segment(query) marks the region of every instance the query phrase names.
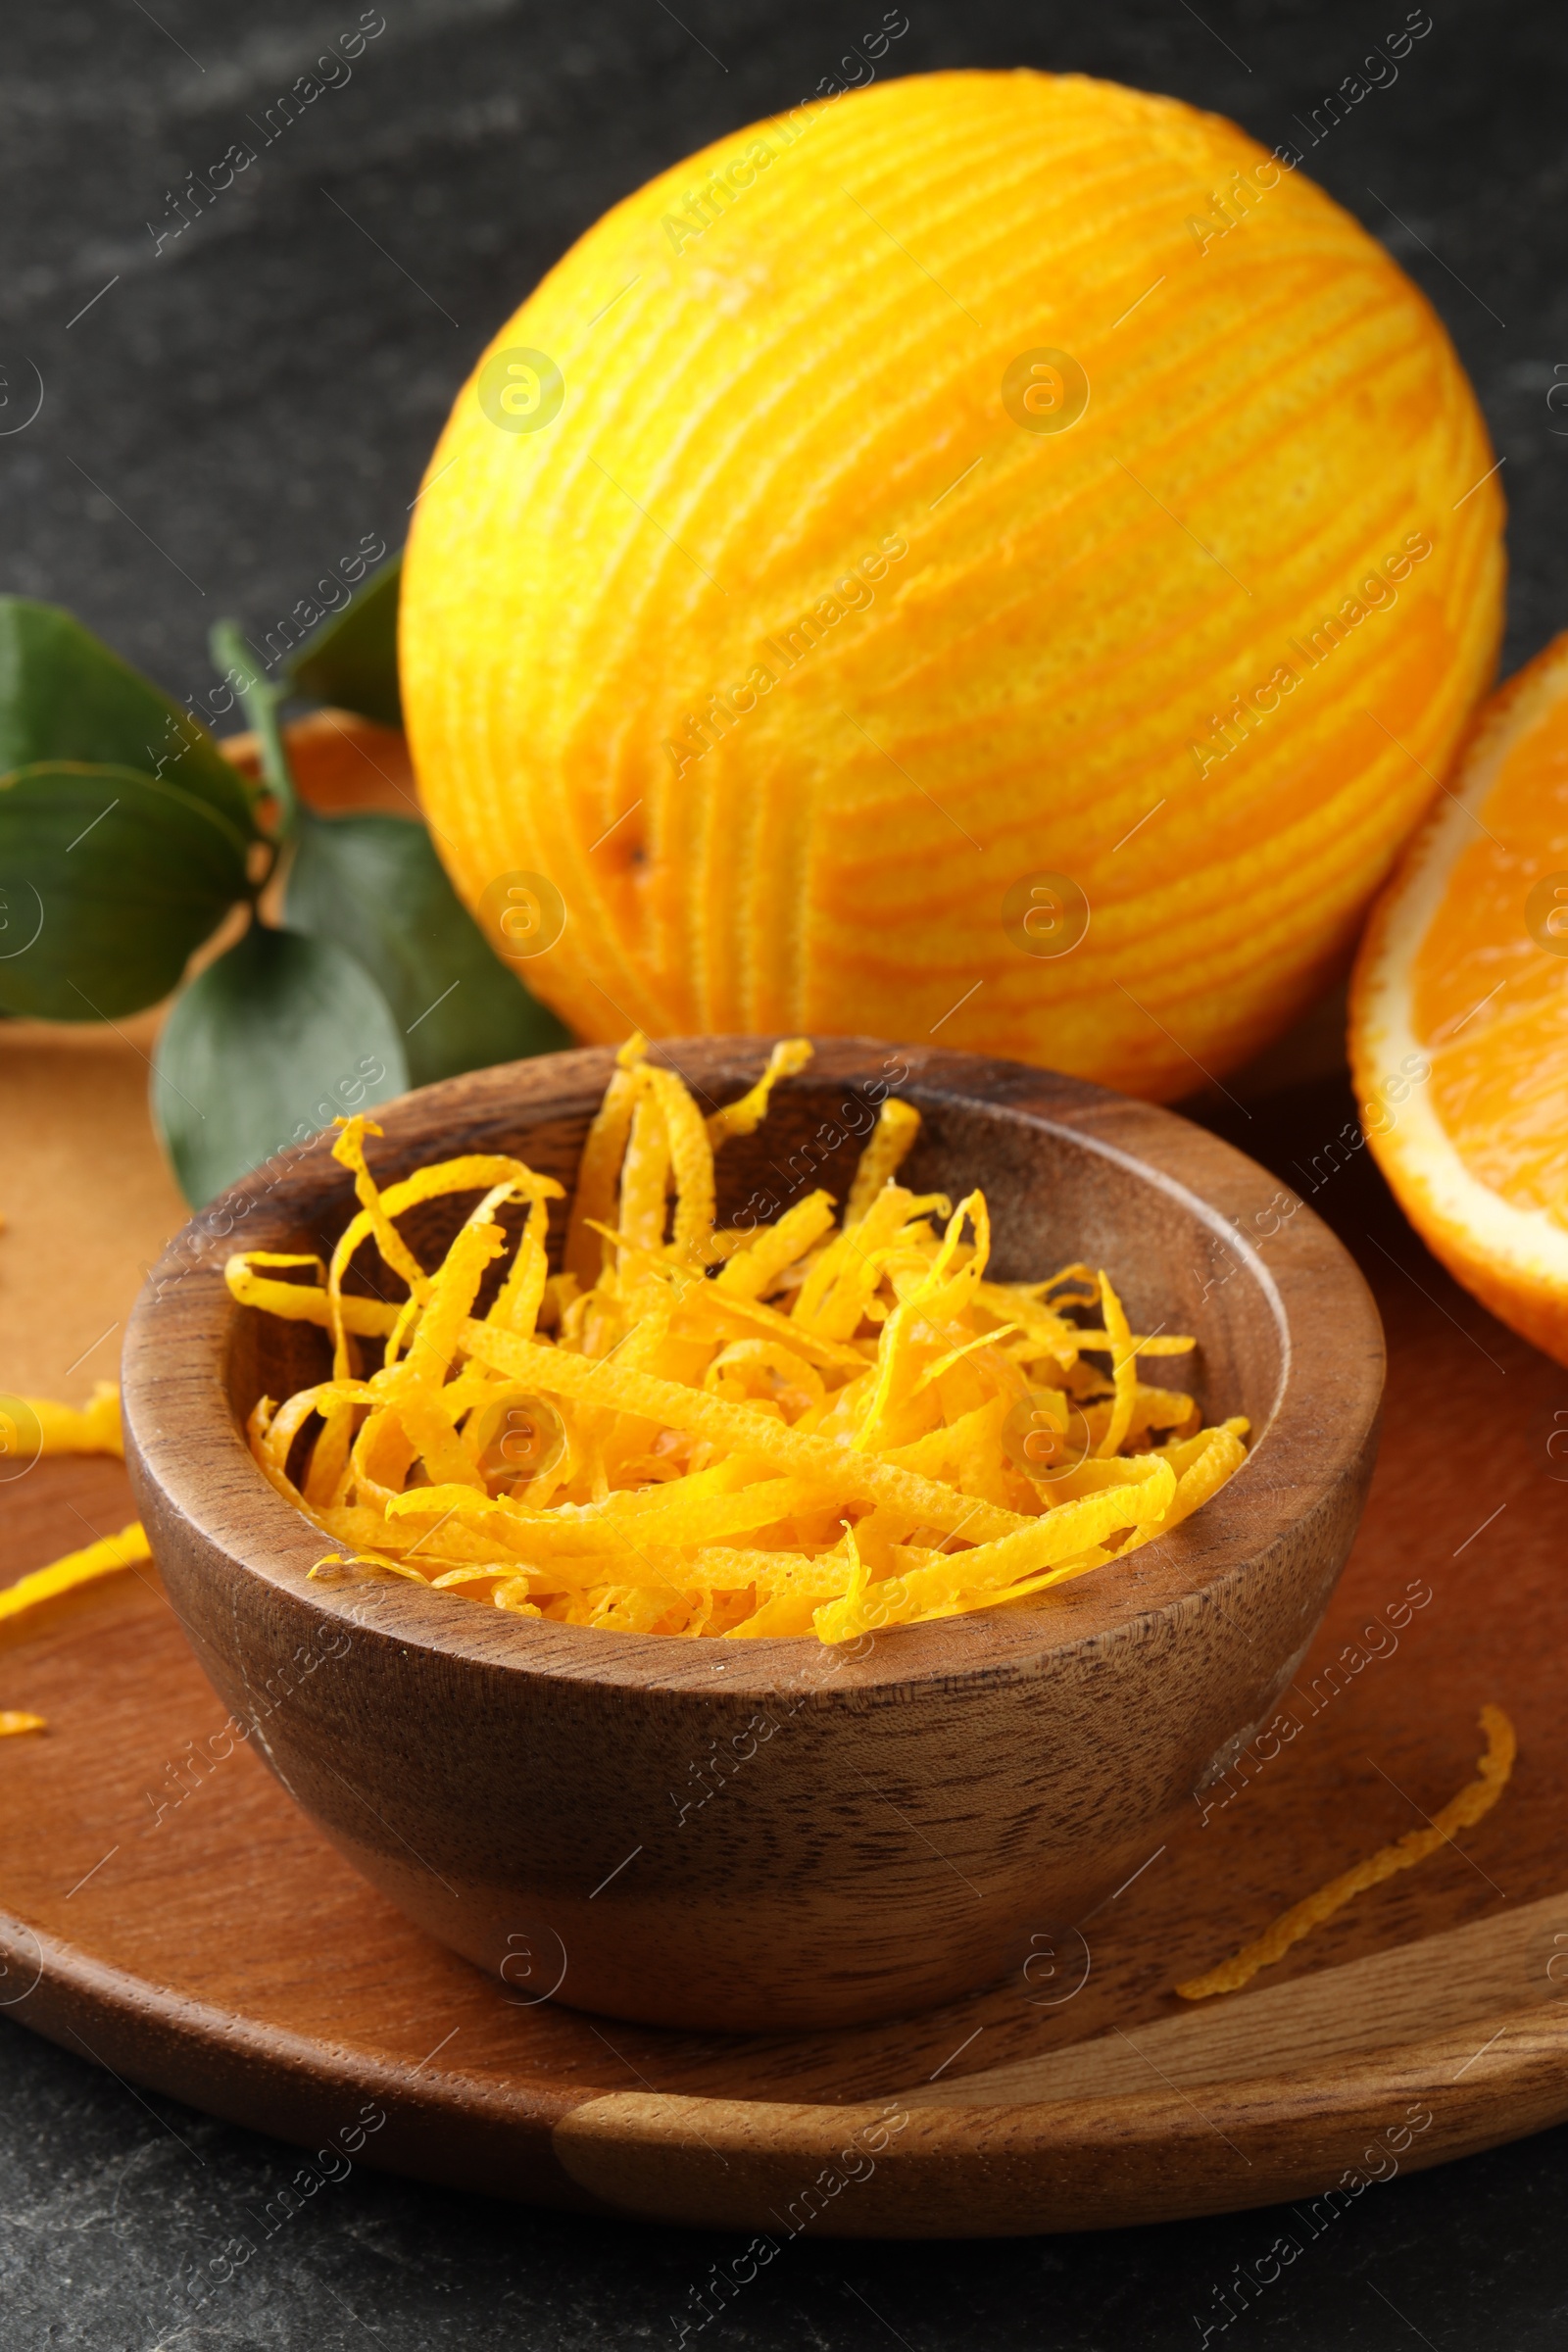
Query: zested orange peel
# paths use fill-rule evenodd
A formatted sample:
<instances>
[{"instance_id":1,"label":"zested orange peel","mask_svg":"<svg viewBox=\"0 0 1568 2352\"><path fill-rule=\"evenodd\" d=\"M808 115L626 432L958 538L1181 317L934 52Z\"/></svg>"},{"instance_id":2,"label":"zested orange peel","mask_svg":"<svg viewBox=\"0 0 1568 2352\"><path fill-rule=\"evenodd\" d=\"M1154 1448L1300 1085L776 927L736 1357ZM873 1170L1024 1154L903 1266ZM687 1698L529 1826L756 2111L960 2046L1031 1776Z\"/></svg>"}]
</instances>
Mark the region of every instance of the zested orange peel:
<instances>
[{"instance_id":1,"label":"zested orange peel","mask_svg":"<svg viewBox=\"0 0 1568 2352\"><path fill-rule=\"evenodd\" d=\"M1385 249L1307 178L1211 113L1074 74L961 72L906 75L736 131L640 188L585 233L504 325L456 401L414 510L400 613L402 691L418 783L456 885L482 920L497 880L544 878L566 916L522 973L583 1040L610 1041L623 1016L656 1035L797 1030L924 1034L1171 1100L1250 1056L1339 976L1364 913L1493 677L1502 603L1500 476L1472 392L1439 319ZM1079 918L1019 933L1011 894L1066 882Z\"/></svg>"},{"instance_id":2,"label":"zested orange peel","mask_svg":"<svg viewBox=\"0 0 1568 2352\"><path fill-rule=\"evenodd\" d=\"M102 1537L86 1546L25 1574L0 1592L0 1622L14 1620L72 1591L150 1559L150 1546L141 1524L131 1522L112 1537ZM87 1407L78 1408L44 1397L17 1398L38 1456L100 1454L123 1458L119 1385L99 1381ZM0 1739L45 1731L48 1719L28 1710L0 1708Z\"/></svg>"},{"instance_id":3,"label":"zested orange peel","mask_svg":"<svg viewBox=\"0 0 1568 2352\"><path fill-rule=\"evenodd\" d=\"M562 1273L551 1274L545 1244L561 1186L507 1155L468 1154L428 1166L381 1191L367 1160L368 1120L343 1121L334 1155L354 1173L360 1206L329 1261L245 1250L229 1258L226 1279L240 1303L317 1323L333 1338L333 1375L279 1403L263 1397L248 1422L253 1454L272 1486L342 1546L315 1574L387 1573L524 1615L612 1630L730 1639L815 1634L824 1642L1011 1601L1120 1558L1199 1509L1244 1460L1245 1419L1202 1428L1192 1396L1145 1382L1140 1360L1191 1350L1191 1338L1134 1334L1109 1280L1076 1264L1035 1283L992 1282L986 1199L916 1195L896 1180L920 1124L913 1106L890 1097L861 1156L839 1222L826 1191L804 1198L773 1225L747 1232L715 1225L714 1152L764 1116L772 1085L809 1056L805 1041L781 1043L750 1095L706 1118L677 1073L648 1061L640 1036L623 1049L582 1153ZM423 1267L396 1224L417 1202L479 1194L437 1267ZM366 1245L378 1251L377 1290L403 1285L402 1301L360 1296L345 1279Z\"/></svg>"}]
</instances>

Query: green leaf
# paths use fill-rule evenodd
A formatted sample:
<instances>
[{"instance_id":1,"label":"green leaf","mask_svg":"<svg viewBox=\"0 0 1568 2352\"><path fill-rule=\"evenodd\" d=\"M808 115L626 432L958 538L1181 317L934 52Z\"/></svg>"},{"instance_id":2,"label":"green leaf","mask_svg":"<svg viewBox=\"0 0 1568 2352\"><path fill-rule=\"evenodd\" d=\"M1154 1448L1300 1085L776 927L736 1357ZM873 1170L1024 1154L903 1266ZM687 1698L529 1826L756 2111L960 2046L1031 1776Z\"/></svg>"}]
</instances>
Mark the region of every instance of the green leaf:
<instances>
[{"instance_id":1,"label":"green leaf","mask_svg":"<svg viewBox=\"0 0 1568 2352\"><path fill-rule=\"evenodd\" d=\"M557 1050L571 1042L567 1031L497 959L452 888L423 824L380 814L320 819L302 808L296 850L287 884L286 910L289 922L318 938L332 938L351 951L380 986L404 1036L412 1084L421 1085L478 1067Z\"/></svg>"},{"instance_id":2,"label":"green leaf","mask_svg":"<svg viewBox=\"0 0 1568 2352\"><path fill-rule=\"evenodd\" d=\"M216 666L225 671L225 683L237 694L256 740L263 785L276 803L276 815L269 820L275 839L291 839L296 823L298 796L278 712L285 692L264 678L250 658L249 649L236 621L224 618L215 623L210 635L210 650Z\"/></svg>"},{"instance_id":3,"label":"green leaf","mask_svg":"<svg viewBox=\"0 0 1568 2352\"><path fill-rule=\"evenodd\" d=\"M90 762L150 772L215 808L248 839L257 834L244 782L197 720L122 661L68 612L58 608L17 597L0 597L0 774L44 761Z\"/></svg>"},{"instance_id":4,"label":"green leaf","mask_svg":"<svg viewBox=\"0 0 1568 2352\"><path fill-rule=\"evenodd\" d=\"M247 838L210 805L171 783L122 766L52 761L33 764L0 778L0 1003L10 1011L65 1021L119 1017L160 1001L177 984L190 954L210 936L234 903L247 895Z\"/></svg>"},{"instance_id":5,"label":"green leaf","mask_svg":"<svg viewBox=\"0 0 1568 2352\"><path fill-rule=\"evenodd\" d=\"M175 1001L157 1047L151 1094L153 1113L185 1197L194 1207L202 1205L284 1146L305 1142L338 1116L368 1108L408 1088L402 1039L385 1000L368 972L341 946L254 923L237 945L209 966Z\"/></svg>"},{"instance_id":6,"label":"green leaf","mask_svg":"<svg viewBox=\"0 0 1568 2352\"><path fill-rule=\"evenodd\" d=\"M397 663L397 622L403 558L401 551L360 587L344 610L323 623L298 650L289 665L289 687L297 694L357 712L391 727L403 726Z\"/></svg>"}]
</instances>

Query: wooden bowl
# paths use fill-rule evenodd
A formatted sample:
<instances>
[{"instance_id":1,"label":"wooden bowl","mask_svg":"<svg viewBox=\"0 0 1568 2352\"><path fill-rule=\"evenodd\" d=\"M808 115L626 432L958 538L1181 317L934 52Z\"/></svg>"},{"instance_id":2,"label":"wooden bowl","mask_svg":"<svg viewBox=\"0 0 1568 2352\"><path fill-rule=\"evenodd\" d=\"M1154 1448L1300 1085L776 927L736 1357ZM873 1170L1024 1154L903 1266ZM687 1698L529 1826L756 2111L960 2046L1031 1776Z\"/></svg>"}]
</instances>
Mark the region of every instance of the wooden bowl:
<instances>
[{"instance_id":1,"label":"wooden bowl","mask_svg":"<svg viewBox=\"0 0 1568 2352\"><path fill-rule=\"evenodd\" d=\"M1019 1963L1033 1936L1086 1918L1159 1847L1167 1823L1239 1753L1296 1673L1348 1551L1372 1468L1383 1376L1382 1326L1356 1267L1326 1228L1250 1160L1176 1115L1057 1075L1003 1061L858 1040L826 1040L760 1131L720 1155L720 1218L773 1217L807 1187L845 1191L865 1126L890 1083L924 1115L906 1177L916 1189L986 1189L1000 1278L1037 1278L1078 1256L1112 1271L1136 1328L1195 1331L1197 1391L1210 1419L1245 1411L1255 1431L1249 1462L1194 1520L1134 1555L1029 1602L869 1636L843 1651L801 1640L692 1642L529 1621L387 1577L335 1586L306 1581L330 1543L263 1481L241 1434L251 1404L325 1375L325 1335L234 1306L220 1270L232 1247L328 1250L353 1210L351 1184L321 1143L270 1162L171 1245L135 1309L123 1356L127 1460L164 1583L206 1672L285 1786L358 1868L435 1936L503 1978L514 1994L666 2025L745 2030L840 2024L917 2009L991 1981ZM386 1177L466 1149L516 1152L568 1185L612 1057L593 1049L502 1067L424 1089L385 1107L375 1164ZM759 1040L705 1038L656 1049L711 1104L734 1099L762 1066ZM470 1203L466 1197L413 1213L403 1230L431 1252Z\"/></svg>"}]
</instances>

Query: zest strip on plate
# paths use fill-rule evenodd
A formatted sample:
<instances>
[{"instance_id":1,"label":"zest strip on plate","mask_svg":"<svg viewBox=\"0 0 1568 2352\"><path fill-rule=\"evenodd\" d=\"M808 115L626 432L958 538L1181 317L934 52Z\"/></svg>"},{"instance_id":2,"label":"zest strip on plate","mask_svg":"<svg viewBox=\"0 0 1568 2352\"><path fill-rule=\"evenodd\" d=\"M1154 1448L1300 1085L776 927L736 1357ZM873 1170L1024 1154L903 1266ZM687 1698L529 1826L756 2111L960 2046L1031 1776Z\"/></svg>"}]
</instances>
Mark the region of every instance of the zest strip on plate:
<instances>
[{"instance_id":1,"label":"zest strip on plate","mask_svg":"<svg viewBox=\"0 0 1568 2352\"><path fill-rule=\"evenodd\" d=\"M564 1271L551 1273L547 1246L560 1187L513 1158L469 1155L426 1166L382 1190L366 1152L380 1130L362 1116L342 1121L334 1154L353 1174L359 1207L330 1259L239 1251L225 1270L236 1302L319 1327L331 1344L331 1375L280 1402L264 1396L249 1419L251 1450L268 1481L342 1548L317 1563L318 1577L388 1574L517 1614L614 1631L734 1640L813 1634L824 1642L1007 1603L1111 1562L1198 1510L1245 1459L1245 1419L1203 1429L1191 1396L1143 1381L1139 1359L1190 1351L1192 1339L1135 1334L1108 1277L1076 1263L1031 1284L989 1280L990 1221L985 1198L917 1194L898 1181L921 1126L917 1109L890 1096L846 1187L842 1222L827 1192L811 1194L770 1227L741 1233L715 1224L715 1153L765 1118L774 1088L806 1066L808 1043L783 1040L748 1096L705 1119L677 1073L650 1062L640 1035L621 1050L564 1212ZM438 1265L422 1264L396 1220L420 1202L475 1195Z\"/></svg>"},{"instance_id":2,"label":"zest strip on plate","mask_svg":"<svg viewBox=\"0 0 1568 2352\"><path fill-rule=\"evenodd\" d=\"M1274 1964L1297 1942L1361 1893L1450 1843L1459 1830L1472 1827L1497 1802L1511 1775L1518 1745L1511 1721L1501 1708L1489 1703L1481 1708L1480 1724L1488 1742L1474 1778L1422 1829L1414 1830L1370 1855L1282 1914L1260 1936L1206 1974L1173 1987L1180 1997L1194 2001L1241 1988L1263 1968Z\"/></svg>"},{"instance_id":3,"label":"zest strip on plate","mask_svg":"<svg viewBox=\"0 0 1568 2352\"><path fill-rule=\"evenodd\" d=\"M119 1532L27 1574L0 1592L0 1620L15 1618L63 1593L133 1566L151 1557L150 1546L140 1523L130 1523ZM44 1717L21 1710L0 1710L0 1737L16 1736L47 1728ZM79 1451L87 1447L66 1445L55 1450ZM114 1392L116 1412L115 1433L118 1441L118 1392ZM112 1448L107 1443L95 1449L119 1451L118 1444Z\"/></svg>"}]
</instances>

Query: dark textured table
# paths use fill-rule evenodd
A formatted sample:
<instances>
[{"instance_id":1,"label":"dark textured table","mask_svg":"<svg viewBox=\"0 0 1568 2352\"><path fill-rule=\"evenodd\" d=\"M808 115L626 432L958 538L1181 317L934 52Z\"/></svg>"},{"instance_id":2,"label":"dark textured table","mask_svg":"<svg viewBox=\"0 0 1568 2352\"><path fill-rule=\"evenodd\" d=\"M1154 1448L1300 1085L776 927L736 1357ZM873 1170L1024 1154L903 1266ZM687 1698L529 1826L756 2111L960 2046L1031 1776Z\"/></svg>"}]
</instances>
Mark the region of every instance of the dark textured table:
<instances>
[{"instance_id":1,"label":"dark textured table","mask_svg":"<svg viewBox=\"0 0 1568 2352\"><path fill-rule=\"evenodd\" d=\"M806 95L882 9L731 0L382 0L351 74L267 141L276 97L360 17L357 1L236 0L38 0L7 19L0 99L5 267L0 278L0 587L65 602L179 696L207 687L206 628L229 612L260 637L368 534L399 543L426 451L475 353L547 266L612 201L699 143ZM518 2347L678 2341L689 2291L728 2248L721 2240L533 2214L355 2173L300 2213L190 2320L185 2289L292 2174L292 2152L140 2093L9 2025L0 2025L0 2351L151 2352L153 2347ZM1268 2213L1114 2235L974 2245L796 2245L705 2332L714 2347L1174 2347L1213 2343L1556 2352L1568 2323L1568 2129L1375 2191L1223 2331L1215 2293L1265 2253L1282 2222ZM1566 18L1559 7L1431 0L1432 31L1310 149L1306 167L1386 241L1446 319L1487 408L1513 514L1509 667L1568 620L1568 277L1562 270ZM1305 139L1315 112L1407 11L1306 0L1106 0L1099 8L983 0L906 0L911 27L889 58L902 73L963 64L1078 69L1171 92L1234 117L1267 143ZM181 192L240 139L260 157L176 235Z\"/></svg>"}]
</instances>

